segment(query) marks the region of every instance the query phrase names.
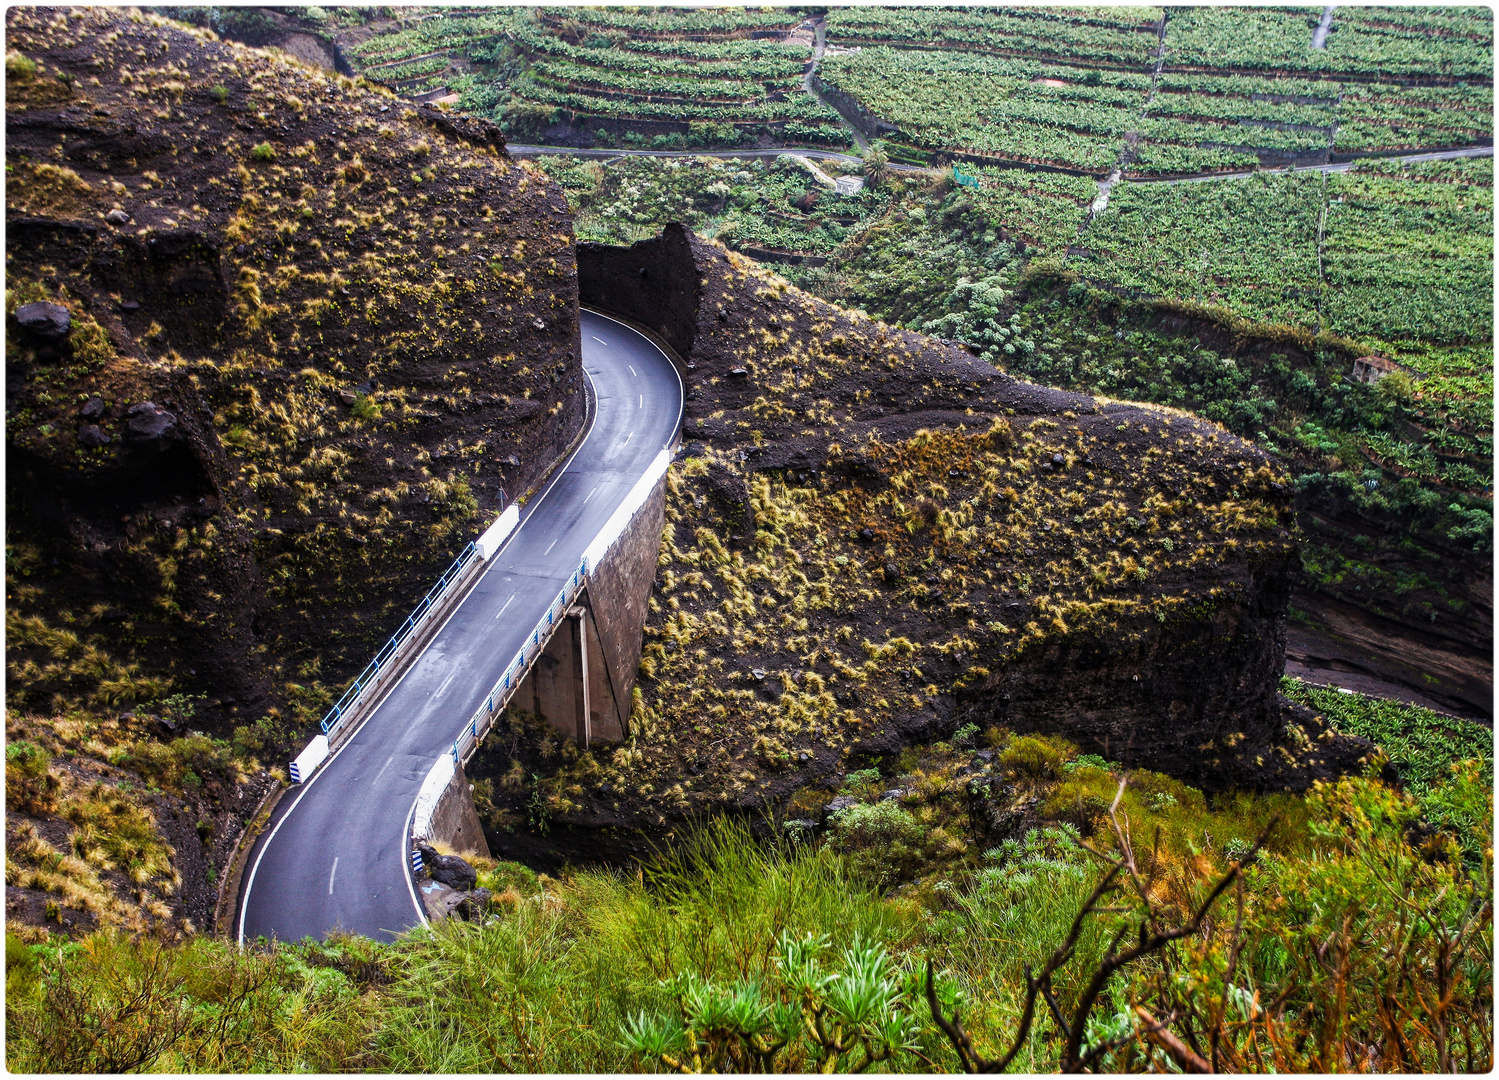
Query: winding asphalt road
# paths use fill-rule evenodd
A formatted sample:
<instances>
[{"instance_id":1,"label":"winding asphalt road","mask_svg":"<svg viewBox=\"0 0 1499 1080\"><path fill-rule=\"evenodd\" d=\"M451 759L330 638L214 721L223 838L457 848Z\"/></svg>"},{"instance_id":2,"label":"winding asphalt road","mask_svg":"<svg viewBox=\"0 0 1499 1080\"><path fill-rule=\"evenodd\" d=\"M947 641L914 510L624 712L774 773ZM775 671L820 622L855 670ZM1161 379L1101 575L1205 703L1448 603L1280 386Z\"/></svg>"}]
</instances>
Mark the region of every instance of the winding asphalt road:
<instances>
[{"instance_id":1,"label":"winding asphalt road","mask_svg":"<svg viewBox=\"0 0 1499 1080\"><path fill-rule=\"evenodd\" d=\"M522 521L460 605L363 723L303 786L293 792L250 856L240 903L237 936L241 942L262 936L287 941L321 937L338 928L387 941L423 921L409 867L408 820L426 775L509 664L577 566L587 548L653 460L678 435L683 397L681 380L668 358L643 335L607 317L584 311L581 324L583 366L594 387L596 406L588 435L550 485L524 508Z\"/></svg>"}]
</instances>

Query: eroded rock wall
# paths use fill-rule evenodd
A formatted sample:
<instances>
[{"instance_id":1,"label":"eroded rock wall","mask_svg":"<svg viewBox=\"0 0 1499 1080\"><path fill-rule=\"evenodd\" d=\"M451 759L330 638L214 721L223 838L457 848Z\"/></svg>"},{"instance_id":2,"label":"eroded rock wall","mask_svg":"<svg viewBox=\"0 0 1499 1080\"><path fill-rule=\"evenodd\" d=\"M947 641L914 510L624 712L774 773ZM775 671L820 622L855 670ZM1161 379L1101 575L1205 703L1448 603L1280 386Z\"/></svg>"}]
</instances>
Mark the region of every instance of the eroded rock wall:
<instances>
[{"instance_id":1,"label":"eroded rock wall","mask_svg":"<svg viewBox=\"0 0 1499 1080\"><path fill-rule=\"evenodd\" d=\"M969 723L1064 735L1108 758L1172 773L1207 788L1300 786L1351 764L1365 747L1289 728L1277 687L1284 660L1284 612L1296 565L1290 494L1281 471L1261 450L1183 412L1051 390L1015 380L953 346L857 317L802 294L747 260L673 226L661 237L626 249L580 248L581 301L683 341L682 290L618 297L628 271L697 284L686 376L685 459L670 476L661 569L647 626L634 750L613 760L572 765L558 773L559 806L580 825L677 814L713 804L752 808Z\"/></svg>"}]
</instances>

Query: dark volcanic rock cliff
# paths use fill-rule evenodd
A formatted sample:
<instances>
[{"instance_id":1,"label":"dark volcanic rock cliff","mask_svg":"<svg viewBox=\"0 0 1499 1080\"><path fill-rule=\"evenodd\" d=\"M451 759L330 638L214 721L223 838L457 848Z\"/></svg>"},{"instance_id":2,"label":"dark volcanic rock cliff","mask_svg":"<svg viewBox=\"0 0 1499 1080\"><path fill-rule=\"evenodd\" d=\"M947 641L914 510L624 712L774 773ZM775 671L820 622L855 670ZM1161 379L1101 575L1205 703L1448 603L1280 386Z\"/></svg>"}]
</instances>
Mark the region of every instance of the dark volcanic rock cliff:
<instances>
[{"instance_id":1,"label":"dark volcanic rock cliff","mask_svg":"<svg viewBox=\"0 0 1499 1080\"><path fill-rule=\"evenodd\" d=\"M559 192L541 175L509 159L496 127L420 108L281 56L216 41L210 34L121 9L14 9L8 12L7 417L12 709L119 708L169 692L201 695L196 722L214 727L277 713L306 722L393 628L485 517L535 484L580 431L586 408L578 345L571 221ZM56 305L66 332L33 317L34 303ZM79 659L90 647L110 657L101 667ZM59 652L55 630L76 639Z\"/></svg>"},{"instance_id":2,"label":"dark volcanic rock cliff","mask_svg":"<svg viewBox=\"0 0 1499 1080\"><path fill-rule=\"evenodd\" d=\"M946 344L854 316L805 295L746 260L677 227L628 248L579 246L581 300L646 327L678 353L687 390L684 458L674 470L631 745L572 760L548 782L553 811L582 826L668 818L719 804L751 808L969 724L1062 734L1109 758L1172 773L1207 788L1297 786L1355 759L1365 745L1322 738L1308 717L1292 718L1276 691L1284 656L1284 611L1296 560L1285 477L1263 453L1212 424L1175 410L1109 401L1027 385Z\"/></svg>"}]
</instances>

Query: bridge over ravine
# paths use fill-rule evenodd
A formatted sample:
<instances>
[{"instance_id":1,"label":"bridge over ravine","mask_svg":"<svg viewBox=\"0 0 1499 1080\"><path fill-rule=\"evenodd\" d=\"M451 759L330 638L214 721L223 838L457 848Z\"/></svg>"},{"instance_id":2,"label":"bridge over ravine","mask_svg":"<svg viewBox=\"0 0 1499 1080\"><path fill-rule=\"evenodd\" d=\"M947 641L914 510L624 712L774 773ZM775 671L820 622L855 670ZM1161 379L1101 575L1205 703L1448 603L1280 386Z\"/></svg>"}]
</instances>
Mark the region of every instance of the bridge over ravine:
<instances>
[{"instance_id":1,"label":"bridge over ravine","mask_svg":"<svg viewBox=\"0 0 1499 1080\"><path fill-rule=\"evenodd\" d=\"M410 864L412 828L420 807L430 817L447 762L464 756L509 693L526 709L541 704L551 722L579 740L623 737L630 697L620 681L632 674L660 535L661 477L680 428L683 384L670 358L647 337L609 317L584 310L581 320L582 359L595 396L590 426L581 444L544 490L526 506L497 550L483 550L464 565L462 586L413 641L407 655L367 687L360 705L335 721L329 753L314 757L248 855L234 930L241 943L262 936L292 941L341 929L385 940L426 921Z\"/></svg>"}]
</instances>

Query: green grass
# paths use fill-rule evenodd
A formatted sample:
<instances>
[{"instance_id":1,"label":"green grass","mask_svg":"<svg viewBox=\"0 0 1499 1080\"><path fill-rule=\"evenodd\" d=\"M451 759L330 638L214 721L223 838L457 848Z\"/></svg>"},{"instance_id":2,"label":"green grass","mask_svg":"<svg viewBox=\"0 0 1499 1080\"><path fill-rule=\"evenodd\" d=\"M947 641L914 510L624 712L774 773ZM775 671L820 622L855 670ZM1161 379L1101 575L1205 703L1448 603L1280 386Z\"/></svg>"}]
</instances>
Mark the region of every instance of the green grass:
<instances>
[{"instance_id":1,"label":"green grass","mask_svg":"<svg viewBox=\"0 0 1499 1080\"><path fill-rule=\"evenodd\" d=\"M842 861L830 852L805 853L757 846L743 825L720 820L638 877L585 871L566 885L517 904L512 915L479 934L457 926L413 938L402 954L400 979L393 985L379 1043L393 1070L405 1072L520 1071L538 1072L633 1071L635 1065L616 1038L626 1017L641 1009L665 1009L671 1000L660 982L688 973L711 980L764 979L773 972L774 943L782 933L830 932L835 947L847 946L855 936L889 946L910 938L916 928L911 917L850 877Z\"/></svg>"},{"instance_id":2,"label":"green grass","mask_svg":"<svg viewBox=\"0 0 1499 1080\"><path fill-rule=\"evenodd\" d=\"M922 879L885 896L827 843L757 841L743 819L718 819L633 873L589 869L555 882L506 864L485 871L487 884L510 886L486 924L445 923L382 946L354 936L241 951L226 942L199 937L179 945L104 933L76 942L7 940L7 1064L13 1071L177 1071L617 1072L649 1070L660 1063L645 1044L681 1046L680 1017L692 1021L726 997L762 1003L793 1036L778 1062L794 1069L822 1060L810 1029L801 1029L795 1004L856 996L859 956L905 1046L886 1066L894 1071L951 1071L957 1061L925 1010L919 978L930 958L983 1053L1002 1047L1016 1027L1027 967L1040 965L1061 940L1101 871L1073 825L1051 824L981 854L926 862ZM1248 943L1241 978L1270 1002L1280 981L1291 977L1290 1031L1311 1030L1298 1010L1330 987L1312 959L1327 925L1353 927L1359 957L1338 1007L1363 1022L1374 1007L1393 928L1406 910L1461 917L1464 904L1484 902L1482 865L1423 861L1405 841L1417 804L1373 781L1348 781L1302 800L1243 796L1206 805L1201 794L1166 778L1142 772L1120 806L1143 858L1157 823L1168 835L1150 862L1162 911L1189 907L1226 863L1198 848L1211 837L1225 859L1240 857L1272 808L1290 813L1270 857L1246 879ZM1151 960L1114 979L1095 1019L1117 1024L1127 1002L1176 993L1159 979L1170 969L1211 995L1229 919L1172 953L1173 969ZM1069 1011L1116 928L1128 925L1129 902L1089 919L1074 958L1054 981L1061 1008ZM1431 796L1483 846L1487 782L1471 776L1432 787ZM938 782L967 756L935 747L918 765L917 791L961 815L963 788ZM1468 950L1455 986L1454 1008L1484 1039L1484 959ZM1041 1017L1015 1063L1022 1071L1054 1070L1058 1045L1050 1018ZM835 980L804 998L791 945L811 940L820 970ZM1111 793L1118 776L1089 759L1060 781ZM730 1020L696 1027L710 1049L739 1039ZM1435 939L1421 914L1404 939L1413 950L1431 950ZM1059 794L1031 770L1012 773L1011 782ZM1106 853L1113 843L1094 819L1088 843ZM1311 1067L1318 1043L1307 1057L1277 1058L1277 1065ZM1053 741L1045 765L1074 752ZM1348 908L1348 884L1358 885L1356 910Z\"/></svg>"}]
</instances>

